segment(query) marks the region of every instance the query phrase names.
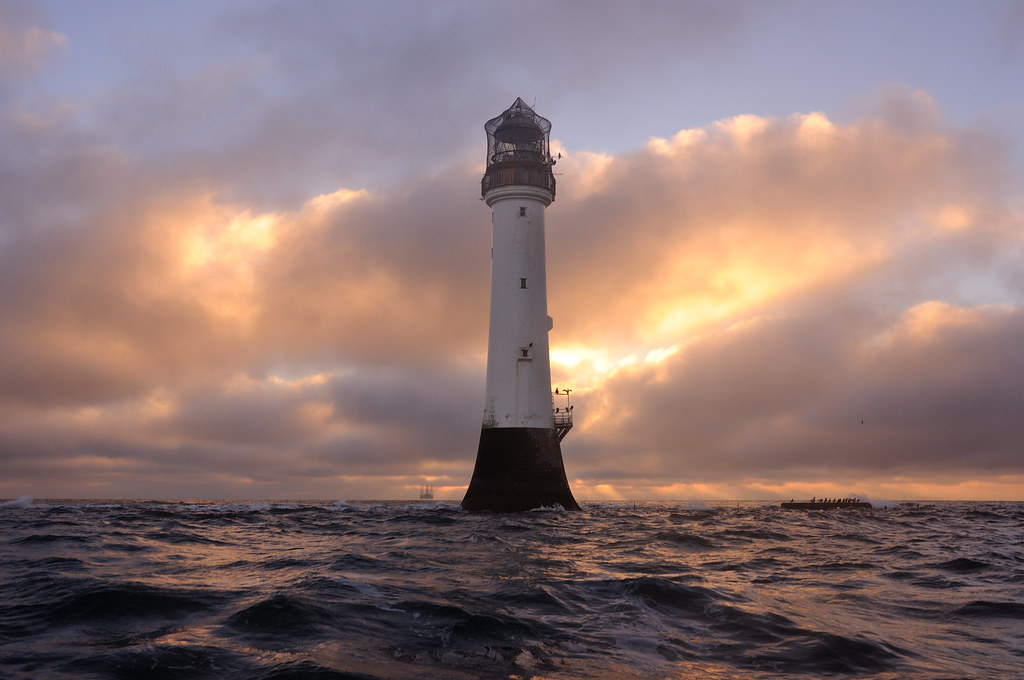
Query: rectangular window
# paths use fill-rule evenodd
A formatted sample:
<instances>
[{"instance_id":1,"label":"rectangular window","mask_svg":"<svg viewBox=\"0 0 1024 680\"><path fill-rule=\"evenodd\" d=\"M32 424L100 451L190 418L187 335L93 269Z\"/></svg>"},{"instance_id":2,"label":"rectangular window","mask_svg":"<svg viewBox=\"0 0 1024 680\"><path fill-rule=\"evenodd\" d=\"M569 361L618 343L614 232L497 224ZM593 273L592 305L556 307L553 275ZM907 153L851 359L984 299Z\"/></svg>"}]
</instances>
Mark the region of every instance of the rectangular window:
<instances>
[{"instance_id":1,"label":"rectangular window","mask_svg":"<svg viewBox=\"0 0 1024 680\"><path fill-rule=\"evenodd\" d=\"M520 213L520 217L525 217L526 215L526 207L520 207L519 209Z\"/></svg>"},{"instance_id":2,"label":"rectangular window","mask_svg":"<svg viewBox=\"0 0 1024 680\"><path fill-rule=\"evenodd\" d=\"M522 289L526 289L527 287L527 278L520 278L520 288Z\"/></svg>"}]
</instances>

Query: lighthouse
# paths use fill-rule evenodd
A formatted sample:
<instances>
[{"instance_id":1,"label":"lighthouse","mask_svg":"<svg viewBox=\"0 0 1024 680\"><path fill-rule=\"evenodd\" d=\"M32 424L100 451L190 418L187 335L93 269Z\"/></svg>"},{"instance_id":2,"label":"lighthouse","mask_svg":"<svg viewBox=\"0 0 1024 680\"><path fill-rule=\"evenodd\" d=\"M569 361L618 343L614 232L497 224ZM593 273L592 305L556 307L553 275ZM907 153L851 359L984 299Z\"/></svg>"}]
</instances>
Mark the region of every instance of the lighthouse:
<instances>
[{"instance_id":1,"label":"lighthouse","mask_svg":"<svg viewBox=\"0 0 1024 680\"><path fill-rule=\"evenodd\" d=\"M482 181L482 197L492 212L492 269L486 386L481 433L473 476L462 504L463 509L514 512L555 505L571 510L579 510L568 484L560 448L560 442L572 426L571 406L552 405L548 333L553 323L547 312L545 250L545 211L555 198L554 161L550 154L550 121L536 114L520 97L510 107L484 125L487 137L486 169Z\"/></svg>"}]
</instances>

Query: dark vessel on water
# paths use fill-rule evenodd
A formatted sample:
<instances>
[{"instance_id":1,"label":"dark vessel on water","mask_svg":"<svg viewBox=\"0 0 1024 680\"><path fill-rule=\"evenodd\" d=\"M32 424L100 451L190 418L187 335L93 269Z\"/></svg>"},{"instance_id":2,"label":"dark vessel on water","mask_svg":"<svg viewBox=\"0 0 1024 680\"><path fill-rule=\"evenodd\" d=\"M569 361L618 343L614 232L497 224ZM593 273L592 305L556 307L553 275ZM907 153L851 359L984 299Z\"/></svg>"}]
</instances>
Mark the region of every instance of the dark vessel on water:
<instances>
[{"instance_id":1,"label":"dark vessel on water","mask_svg":"<svg viewBox=\"0 0 1024 680\"><path fill-rule=\"evenodd\" d=\"M780 506L785 509L811 510L818 509L851 508L873 508L872 504L854 497L846 498L827 498L823 499L813 498L808 501L783 501Z\"/></svg>"}]
</instances>

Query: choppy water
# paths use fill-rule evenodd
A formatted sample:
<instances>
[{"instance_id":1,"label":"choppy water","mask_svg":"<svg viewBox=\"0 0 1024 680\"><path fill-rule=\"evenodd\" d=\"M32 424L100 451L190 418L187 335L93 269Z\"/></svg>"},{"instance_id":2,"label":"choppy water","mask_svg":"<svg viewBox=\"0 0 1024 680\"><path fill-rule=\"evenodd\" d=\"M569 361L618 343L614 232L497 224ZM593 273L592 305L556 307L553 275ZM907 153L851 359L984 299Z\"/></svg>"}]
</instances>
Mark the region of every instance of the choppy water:
<instances>
[{"instance_id":1,"label":"choppy water","mask_svg":"<svg viewBox=\"0 0 1024 680\"><path fill-rule=\"evenodd\" d=\"M544 511L502 516L463 513L455 504L341 503L90 502L25 500L0 506L0 678L151 678L272 679L295 678L773 678L777 677L1000 678L1024 676L1024 503L905 503L888 510L788 511L764 504L585 504L583 513Z\"/></svg>"}]
</instances>

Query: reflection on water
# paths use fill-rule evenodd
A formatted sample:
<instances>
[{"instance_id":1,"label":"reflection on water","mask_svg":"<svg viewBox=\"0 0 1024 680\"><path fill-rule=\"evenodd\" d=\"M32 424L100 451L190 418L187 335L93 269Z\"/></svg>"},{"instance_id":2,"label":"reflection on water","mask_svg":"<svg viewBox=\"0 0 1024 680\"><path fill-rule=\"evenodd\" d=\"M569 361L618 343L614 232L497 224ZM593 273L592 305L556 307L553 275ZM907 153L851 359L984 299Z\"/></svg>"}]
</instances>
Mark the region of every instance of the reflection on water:
<instances>
[{"instance_id":1,"label":"reflection on water","mask_svg":"<svg viewBox=\"0 0 1024 680\"><path fill-rule=\"evenodd\" d=\"M213 678L420 678L795 677L1011 677L1018 671L1024 640L1024 503L908 503L886 510L782 511L772 503L585 504L582 513L547 511L508 515L469 514L448 503L257 503L21 502L0 507L0 567L7 609L0 621L0 674L6 678L208 677Z\"/></svg>"}]
</instances>

